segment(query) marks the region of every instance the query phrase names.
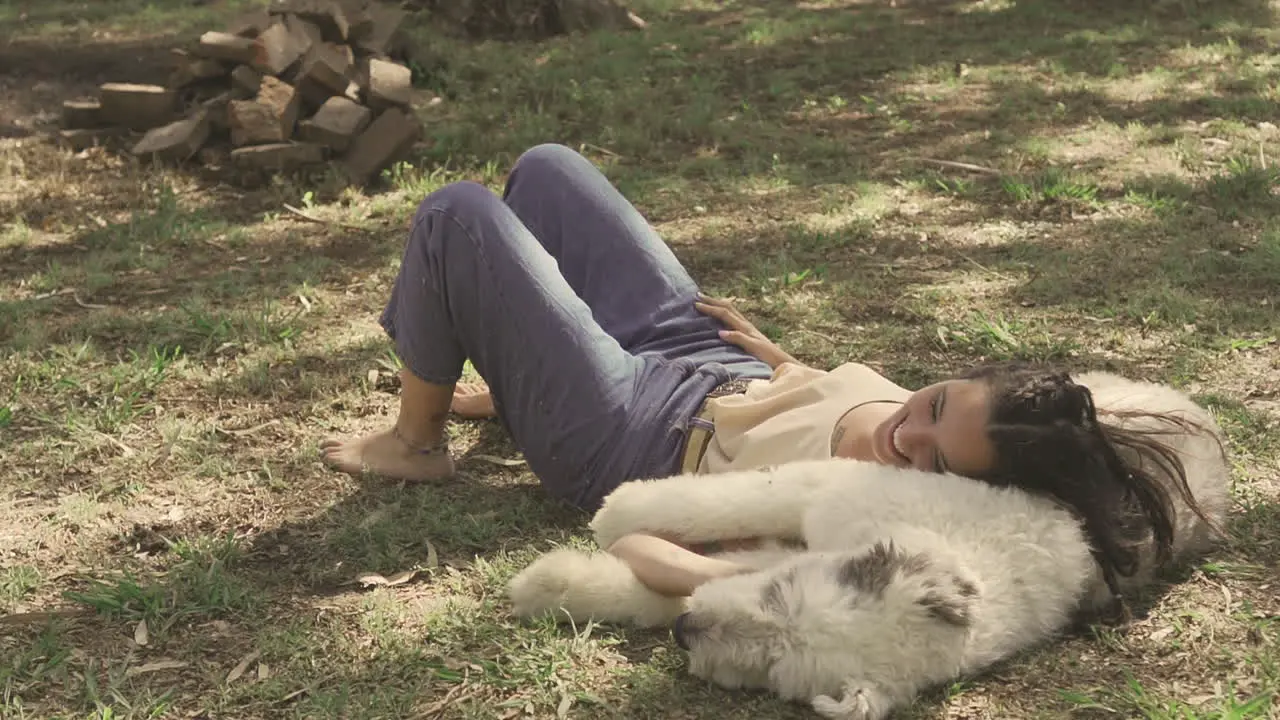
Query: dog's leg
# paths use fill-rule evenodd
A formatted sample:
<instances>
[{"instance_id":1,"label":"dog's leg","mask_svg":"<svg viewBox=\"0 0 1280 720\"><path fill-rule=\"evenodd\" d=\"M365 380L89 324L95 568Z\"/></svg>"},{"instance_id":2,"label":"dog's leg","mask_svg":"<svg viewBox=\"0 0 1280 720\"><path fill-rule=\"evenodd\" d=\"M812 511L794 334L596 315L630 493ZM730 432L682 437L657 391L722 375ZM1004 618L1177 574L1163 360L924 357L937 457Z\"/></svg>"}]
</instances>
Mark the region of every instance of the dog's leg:
<instances>
[{"instance_id":1,"label":"dog's leg","mask_svg":"<svg viewBox=\"0 0 1280 720\"><path fill-rule=\"evenodd\" d=\"M560 621L586 622L591 620L645 627L667 626L684 610L684 599L658 594L641 583L626 564L618 558L604 553L590 553L569 549L562 549L545 554L509 581L508 591L516 616L531 617L551 613Z\"/></svg>"},{"instance_id":2,"label":"dog's leg","mask_svg":"<svg viewBox=\"0 0 1280 720\"><path fill-rule=\"evenodd\" d=\"M606 548L628 533L643 533L691 543L750 538L802 538L802 517L813 496L824 487L859 472L865 464L857 461L834 459L790 463L772 468L705 475L688 474L653 480L641 480L624 483L606 497L590 524L599 545Z\"/></svg>"},{"instance_id":3,"label":"dog's leg","mask_svg":"<svg viewBox=\"0 0 1280 720\"><path fill-rule=\"evenodd\" d=\"M893 707L893 701L889 696L871 686L850 679L844 684L842 697L838 700L823 694L812 699L812 706L817 713L828 720L881 720L889 715Z\"/></svg>"}]
</instances>

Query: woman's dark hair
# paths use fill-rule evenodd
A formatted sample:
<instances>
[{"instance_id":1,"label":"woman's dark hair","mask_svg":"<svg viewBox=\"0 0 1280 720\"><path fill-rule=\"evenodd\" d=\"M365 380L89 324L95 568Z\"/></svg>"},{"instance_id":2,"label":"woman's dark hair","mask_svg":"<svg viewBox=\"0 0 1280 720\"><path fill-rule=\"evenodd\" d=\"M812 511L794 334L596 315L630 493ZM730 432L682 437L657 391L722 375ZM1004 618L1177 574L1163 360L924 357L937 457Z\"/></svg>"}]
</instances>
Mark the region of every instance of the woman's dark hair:
<instances>
[{"instance_id":1,"label":"woman's dark hair","mask_svg":"<svg viewBox=\"0 0 1280 720\"><path fill-rule=\"evenodd\" d=\"M996 485L1011 485L1051 495L1079 514L1111 591L1119 598L1116 575L1131 576L1138 570L1141 549L1154 541L1157 563L1165 562L1172 556L1177 514L1174 495L1212 528L1216 525L1204 514L1188 485L1185 469L1177 453L1155 436L1206 430L1190 420L1173 415L1125 411L1113 413L1116 417L1153 417L1163 422L1163 429L1128 429L1100 421L1090 389L1077 383L1064 371L1021 363L983 365L961 374L960 378L983 381L992 391L992 406L988 434L996 449L996 465L980 479Z\"/></svg>"}]
</instances>

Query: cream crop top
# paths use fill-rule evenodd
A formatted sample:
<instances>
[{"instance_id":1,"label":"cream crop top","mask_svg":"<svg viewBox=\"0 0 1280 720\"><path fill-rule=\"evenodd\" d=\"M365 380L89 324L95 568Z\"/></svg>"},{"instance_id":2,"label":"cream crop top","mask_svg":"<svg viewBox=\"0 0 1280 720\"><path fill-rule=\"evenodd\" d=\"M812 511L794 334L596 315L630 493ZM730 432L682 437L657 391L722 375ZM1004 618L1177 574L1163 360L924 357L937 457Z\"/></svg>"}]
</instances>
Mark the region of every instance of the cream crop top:
<instances>
[{"instance_id":1,"label":"cream crop top","mask_svg":"<svg viewBox=\"0 0 1280 720\"><path fill-rule=\"evenodd\" d=\"M828 372L790 363L775 368L771 380L751 380L745 393L714 398L708 401L715 430L698 469L701 474L750 469L799 460L831 458L831 440L836 424L851 408L869 401L903 402L912 394L861 363L846 363Z\"/></svg>"}]
</instances>

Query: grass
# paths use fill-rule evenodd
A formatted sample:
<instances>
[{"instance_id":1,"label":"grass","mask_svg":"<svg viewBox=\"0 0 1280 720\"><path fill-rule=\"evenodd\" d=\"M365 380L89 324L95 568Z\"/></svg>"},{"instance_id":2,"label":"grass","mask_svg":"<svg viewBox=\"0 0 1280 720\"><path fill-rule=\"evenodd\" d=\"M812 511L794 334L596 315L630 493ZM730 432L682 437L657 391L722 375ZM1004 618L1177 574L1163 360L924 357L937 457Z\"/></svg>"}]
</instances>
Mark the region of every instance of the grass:
<instances>
[{"instance_id":1,"label":"grass","mask_svg":"<svg viewBox=\"0 0 1280 720\"><path fill-rule=\"evenodd\" d=\"M314 452L320 437L378 427L395 408L397 362L375 322L399 262L405 225L420 196L457 178L497 187L524 148L550 140L573 145L599 163L663 234L709 292L734 295L765 332L810 364L865 360L912 387L980 361L1026 357L1167 382L1196 394L1227 429L1235 470L1231 537L1126 631L1075 635L921 699L903 718L1274 718L1280 671L1276 618L1280 393L1280 214L1277 210L1277 5L1268 1L1109 3L974 0L940 3L636 0L649 30L526 42L463 42L416 22L414 64L429 142L367 191L339 187L328 178L282 177L250 190L175 168L140 167L105 153L67 154L35 138L0 138L0 454L8 471L0 502L0 655L0 718L335 717L802 718L809 712L756 694L727 694L687 677L680 654L662 633L513 622L503 602L503 582L543 549L587 540L583 516L549 502L523 466L491 462L519 456L494 422L454 422L463 480L424 488L353 480L325 471ZM104 79L129 80L248 3L58 1L0 8L10 116L33 116ZM302 223L280 209L286 202L346 225ZM972 163L978 172L942 166L932 160Z\"/></svg>"}]
</instances>

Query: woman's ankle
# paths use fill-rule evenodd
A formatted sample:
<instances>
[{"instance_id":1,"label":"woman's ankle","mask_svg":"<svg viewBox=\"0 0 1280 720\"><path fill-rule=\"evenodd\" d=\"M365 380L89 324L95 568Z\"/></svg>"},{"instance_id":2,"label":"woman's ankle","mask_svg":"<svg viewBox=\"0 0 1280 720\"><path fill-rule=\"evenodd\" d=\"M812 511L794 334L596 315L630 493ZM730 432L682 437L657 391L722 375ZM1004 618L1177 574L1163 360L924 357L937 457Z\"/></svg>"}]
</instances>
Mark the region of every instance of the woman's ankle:
<instances>
[{"instance_id":1,"label":"woman's ankle","mask_svg":"<svg viewBox=\"0 0 1280 720\"><path fill-rule=\"evenodd\" d=\"M392 428L392 433L396 439L412 451L423 453L439 452L447 449L449 442L449 435L442 425L433 427L417 425L411 425L398 421Z\"/></svg>"}]
</instances>

